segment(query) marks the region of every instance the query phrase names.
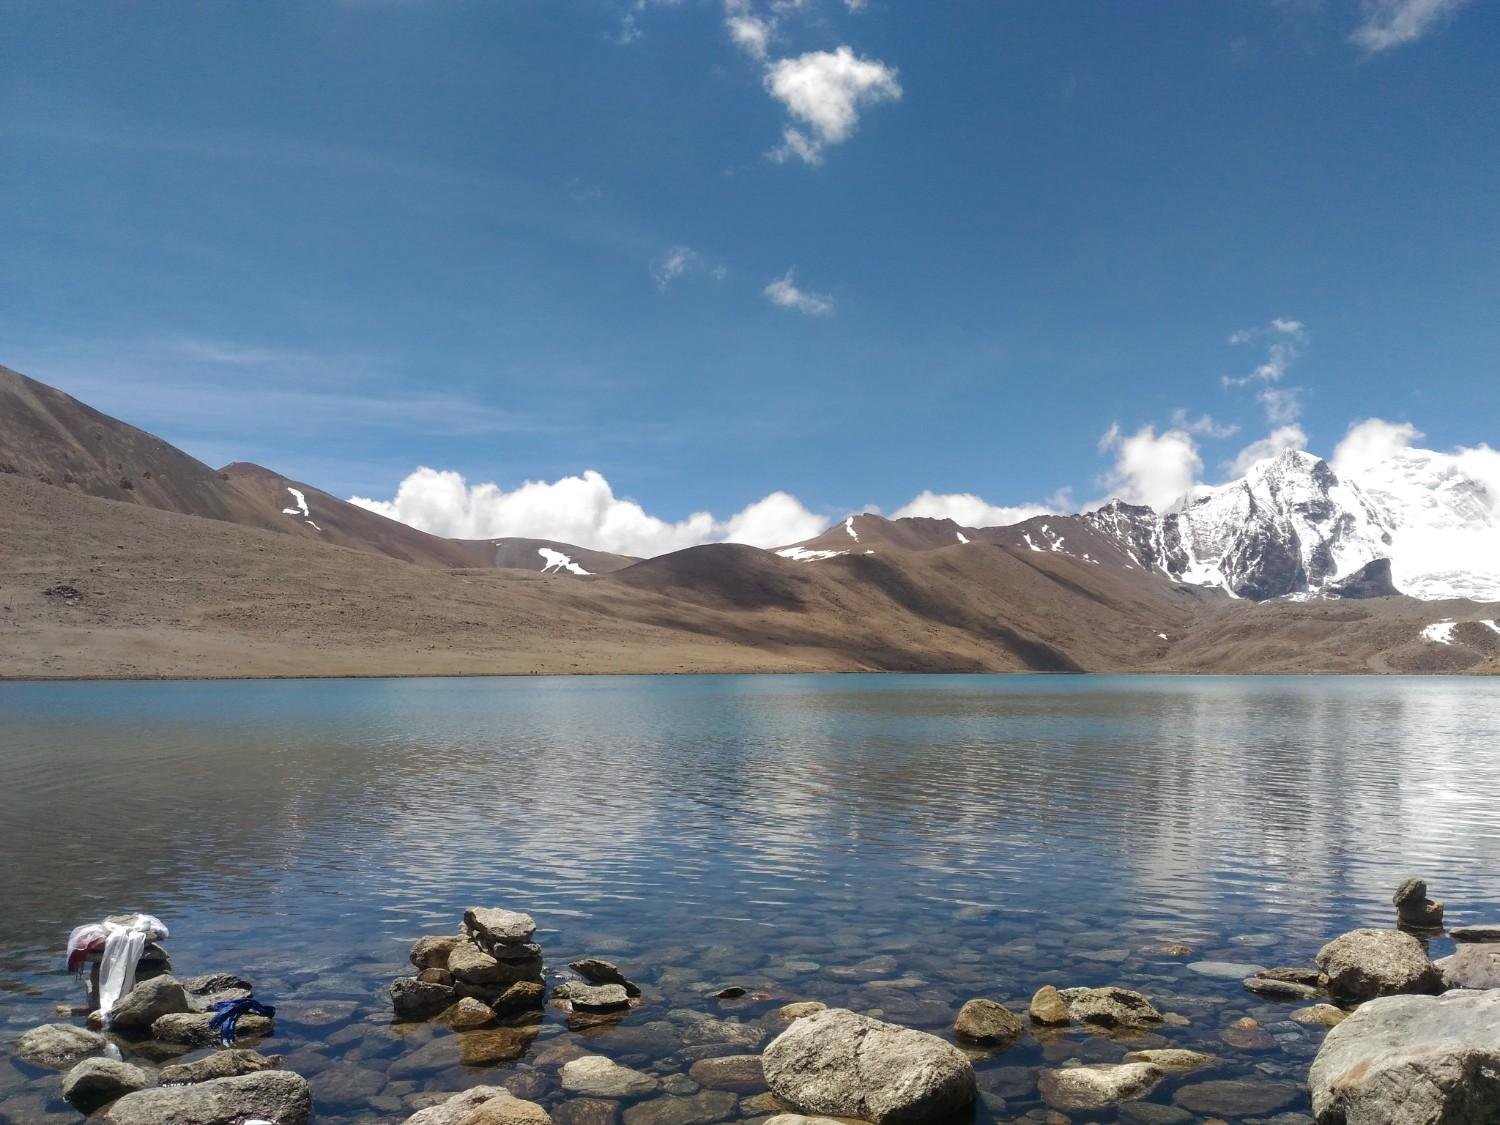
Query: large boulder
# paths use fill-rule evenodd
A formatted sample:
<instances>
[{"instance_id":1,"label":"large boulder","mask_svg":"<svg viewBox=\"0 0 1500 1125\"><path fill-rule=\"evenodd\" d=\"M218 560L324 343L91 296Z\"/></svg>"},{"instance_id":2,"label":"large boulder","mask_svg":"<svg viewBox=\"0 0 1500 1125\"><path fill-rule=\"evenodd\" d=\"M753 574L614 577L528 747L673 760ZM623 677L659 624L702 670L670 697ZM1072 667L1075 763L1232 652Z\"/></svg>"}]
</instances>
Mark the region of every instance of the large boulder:
<instances>
[{"instance_id":1,"label":"large boulder","mask_svg":"<svg viewBox=\"0 0 1500 1125\"><path fill-rule=\"evenodd\" d=\"M95 1057L79 1063L64 1075L61 1084L61 1097L82 1114L87 1115L129 1093L143 1089L151 1084L151 1075L142 1068L116 1060Z\"/></svg>"},{"instance_id":2,"label":"large boulder","mask_svg":"<svg viewBox=\"0 0 1500 1125\"><path fill-rule=\"evenodd\" d=\"M105 1037L95 1032L71 1024L53 1023L32 1028L20 1036L16 1044L16 1055L24 1062L34 1066L57 1070L67 1069L80 1060L103 1051L109 1042Z\"/></svg>"},{"instance_id":3,"label":"large boulder","mask_svg":"<svg viewBox=\"0 0 1500 1125\"><path fill-rule=\"evenodd\" d=\"M904 1125L950 1121L976 1098L976 1082L972 1065L960 1050L933 1035L885 1023L844 1009L828 1009L797 1020L765 1048L762 1060L767 1083L774 1093L806 1113L859 1118L881 1125Z\"/></svg>"},{"instance_id":4,"label":"large boulder","mask_svg":"<svg viewBox=\"0 0 1500 1125\"><path fill-rule=\"evenodd\" d=\"M253 1074L217 1079L190 1085L152 1088L125 1095L91 1120L94 1125L160 1125L167 1121L175 1125L235 1125L247 1119L260 1119L280 1125L305 1125L311 1117L311 1096L307 1081L298 1075L282 1070L267 1070Z\"/></svg>"},{"instance_id":5,"label":"large boulder","mask_svg":"<svg viewBox=\"0 0 1500 1125\"><path fill-rule=\"evenodd\" d=\"M1358 929L1344 934L1323 946L1316 956L1316 962L1327 979L1327 989L1337 1000L1358 1001L1396 994L1431 994L1442 990L1441 973L1432 963L1422 942L1412 935L1393 929Z\"/></svg>"},{"instance_id":6,"label":"large boulder","mask_svg":"<svg viewBox=\"0 0 1500 1125\"><path fill-rule=\"evenodd\" d=\"M1458 990L1437 997L1393 996L1370 1000L1328 1033L1308 1075L1314 1113L1319 1125L1475 1125L1500 1119L1500 992Z\"/></svg>"},{"instance_id":7,"label":"large boulder","mask_svg":"<svg viewBox=\"0 0 1500 1125\"><path fill-rule=\"evenodd\" d=\"M1500 945L1490 944L1462 944L1453 955L1439 960L1435 964L1441 973L1445 988L1481 990L1500 989Z\"/></svg>"},{"instance_id":8,"label":"large boulder","mask_svg":"<svg viewBox=\"0 0 1500 1125\"><path fill-rule=\"evenodd\" d=\"M1060 1110L1097 1110L1145 1096L1163 1079L1164 1071L1155 1065L1143 1061L1111 1065L1106 1064L1069 1067L1053 1070L1043 1070L1038 1077L1039 1089L1048 1106Z\"/></svg>"},{"instance_id":9,"label":"large boulder","mask_svg":"<svg viewBox=\"0 0 1500 1125\"><path fill-rule=\"evenodd\" d=\"M162 975L138 983L114 1004L110 1012L109 1021L111 1028L127 1035L139 1036L148 1035L155 1020L164 1015L191 1011L188 994L182 983L169 975Z\"/></svg>"}]
</instances>

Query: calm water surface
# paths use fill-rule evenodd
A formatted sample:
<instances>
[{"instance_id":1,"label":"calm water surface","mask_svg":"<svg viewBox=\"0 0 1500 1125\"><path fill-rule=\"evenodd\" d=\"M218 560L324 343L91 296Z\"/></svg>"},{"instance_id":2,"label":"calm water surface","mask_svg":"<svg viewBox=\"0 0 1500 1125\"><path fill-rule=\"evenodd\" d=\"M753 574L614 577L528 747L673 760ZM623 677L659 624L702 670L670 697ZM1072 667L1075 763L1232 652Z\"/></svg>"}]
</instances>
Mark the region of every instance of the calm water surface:
<instances>
[{"instance_id":1,"label":"calm water surface","mask_svg":"<svg viewBox=\"0 0 1500 1125\"><path fill-rule=\"evenodd\" d=\"M775 1006L814 998L944 1034L963 1000L984 995L1022 1007L1036 987L1121 983L1188 1020L1134 1043L1070 1033L979 1056L980 1122L1042 1118L1035 1069L1069 1060L1113 1061L1139 1046L1181 1045L1219 1055L1215 1071L1167 1080L1148 1100L1169 1105L1178 1087L1212 1077L1302 1080L1323 1032L1286 1020L1293 1006L1269 1003L1188 966L1197 960L1299 965L1344 928L1391 923L1390 892L1406 874L1425 875L1455 922L1500 917L1500 683L1445 679L813 676L0 685L0 1120L77 1119L56 1096L57 1079L13 1060L13 1038L82 994L61 966L70 927L122 910L149 910L168 922L177 972L244 971L281 1014L270 1049L313 1080L319 1121L398 1121L438 1092L498 1081L556 1108L560 1062L586 1050L668 1076L708 1053L739 1053L705 1017L741 1024L732 1038L769 1039ZM418 935L451 932L469 904L521 908L535 915L550 974L585 953L610 957L646 988L646 1003L615 1028L575 1034L553 1010L525 1059L481 1069L460 1065L463 1038L429 1026L392 1026L385 991ZM752 1118L765 1111L750 1098L729 1109L655 1104L630 1116L631 1123ZM1219 1031L1246 1014L1263 1024L1273 1044L1251 1052L1228 1047ZM757 990L747 1000L720 1002L705 994L730 983ZM1149 950L1167 939L1192 945L1193 957L1175 959ZM1113 1110L1072 1120L1116 1120Z\"/></svg>"}]
</instances>

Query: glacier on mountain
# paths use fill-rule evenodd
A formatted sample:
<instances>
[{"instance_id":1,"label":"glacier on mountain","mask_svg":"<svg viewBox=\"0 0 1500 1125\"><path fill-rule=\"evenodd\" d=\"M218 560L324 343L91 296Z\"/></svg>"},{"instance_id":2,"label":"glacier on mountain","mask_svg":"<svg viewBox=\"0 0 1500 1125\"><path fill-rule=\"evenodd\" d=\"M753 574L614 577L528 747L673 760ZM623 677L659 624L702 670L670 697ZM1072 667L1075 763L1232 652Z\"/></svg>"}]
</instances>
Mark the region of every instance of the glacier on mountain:
<instances>
[{"instance_id":1,"label":"glacier on mountain","mask_svg":"<svg viewBox=\"0 0 1500 1125\"><path fill-rule=\"evenodd\" d=\"M1483 447L1451 455L1410 448L1360 472L1358 479L1342 479L1323 458L1293 449L1253 466L1243 478L1219 486L1198 488L1164 512L1116 500L1079 518L1110 538L1143 568L1163 572L1181 583L1220 587L1235 596L1256 600L1323 592L1377 559L1389 559L1396 589L1422 599L1463 598L1500 601L1500 454Z\"/></svg>"}]
</instances>

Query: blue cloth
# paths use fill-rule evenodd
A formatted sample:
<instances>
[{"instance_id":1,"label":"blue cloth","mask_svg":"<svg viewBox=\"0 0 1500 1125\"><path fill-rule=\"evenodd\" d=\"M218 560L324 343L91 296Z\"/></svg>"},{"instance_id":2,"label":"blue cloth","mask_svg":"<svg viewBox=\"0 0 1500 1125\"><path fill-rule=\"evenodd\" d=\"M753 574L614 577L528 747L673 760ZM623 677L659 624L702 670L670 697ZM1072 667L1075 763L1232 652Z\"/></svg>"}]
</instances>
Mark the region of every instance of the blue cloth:
<instances>
[{"instance_id":1,"label":"blue cloth","mask_svg":"<svg viewBox=\"0 0 1500 1125\"><path fill-rule=\"evenodd\" d=\"M221 1044L226 1047L233 1047L239 1018L247 1013L273 1018L275 1013L274 1007L260 1003L251 997L218 1002L214 1006L215 1015L210 1020L209 1029L219 1034Z\"/></svg>"}]
</instances>

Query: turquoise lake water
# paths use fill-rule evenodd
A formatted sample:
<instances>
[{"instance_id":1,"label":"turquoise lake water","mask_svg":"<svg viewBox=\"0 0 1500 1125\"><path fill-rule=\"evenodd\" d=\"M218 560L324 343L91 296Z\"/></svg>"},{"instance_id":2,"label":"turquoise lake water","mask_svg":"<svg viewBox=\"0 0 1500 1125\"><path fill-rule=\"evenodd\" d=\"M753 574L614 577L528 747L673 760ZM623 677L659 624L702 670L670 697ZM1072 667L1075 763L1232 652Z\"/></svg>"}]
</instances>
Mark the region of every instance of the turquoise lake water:
<instances>
[{"instance_id":1,"label":"turquoise lake water","mask_svg":"<svg viewBox=\"0 0 1500 1125\"><path fill-rule=\"evenodd\" d=\"M13 1038L82 996L61 957L69 928L114 912L143 909L167 921L176 972L241 971L282 1014L265 1046L313 1081L319 1121L400 1121L433 1092L502 1081L564 1114L559 1061L588 1051L666 1076L775 1034L774 1007L813 998L944 1034L962 1001L983 995L1022 1009L1036 987L1120 983L1186 1019L1134 1044L1075 1032L975 1058L983 1094L976 1122L1039 1119L1036 1069L1070 1060L1111 1061L1140 1046L1179 1045L1217 1054L1214 1072L1172 1078L1120 1120L1167 1121L1178 1088L1211 1077L1300 1084L1323 1033L1286 1019L1291 1010L1189 967L1195 961L1304 965L1325 940L1353 926L1391 924L1390 893L1407 874L1426 877L1454 923L1500 919L1500 682L1464 679L776 676L727 677L0 684L0 1121L79 1119L56 1095L57 1078L12 1059ZM646 989L645 1003L616 1027L577 1033L553 1010L525 1057L486 1067L461 1066L462 1038L434 1026L392 1026L385 991L416 936L452 932L467 905L501 905L533 914L550 975L584 954L610 957ZM628 1122L754 1118L764 1111L749 1093L729 1109L722 1098L633 1110ZM1241 1051L1219 1033L1247 1014L1261 1023L1272 1045ZM715 1041L705 1018L742 1024L735 1048ZM753 990L746 1000L715 1001L707 993L735 983ZM1194 953L1174 959L1153 946L1185 942ZM1073 1121L1116 1120L1113 1109Z\"/></svg>"}]
</instances>

